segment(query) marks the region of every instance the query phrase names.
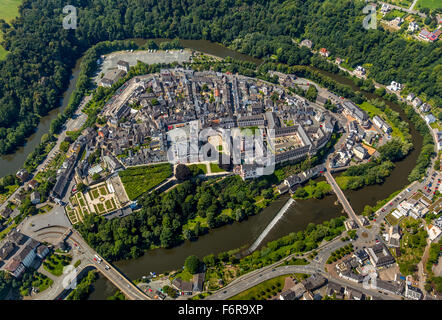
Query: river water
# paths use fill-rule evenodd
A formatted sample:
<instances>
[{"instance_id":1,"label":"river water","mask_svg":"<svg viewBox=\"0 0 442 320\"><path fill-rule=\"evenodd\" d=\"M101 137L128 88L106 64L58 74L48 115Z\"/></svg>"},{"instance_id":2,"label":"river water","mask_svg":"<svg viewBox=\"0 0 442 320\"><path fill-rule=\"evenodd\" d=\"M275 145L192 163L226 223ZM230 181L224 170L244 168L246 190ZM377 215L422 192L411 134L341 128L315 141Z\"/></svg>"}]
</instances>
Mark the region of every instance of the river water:
<instances>
[{"instance_id":1,"label":"river water","mask_svg":"<svg viewBox=\"0 0 442 320\"><path fill-rule=\"evenodd\" d=\"M186 257L193 254L202 257L208 254L214 254L238 248L246 248L251 245L283 206L288 198L285 194L260 213L240 223L233 223L211 231L196 241L187 241L177 247L170 249L158 249L150 251L138 259L119 261L114 264L133 280L153 272L159 273L175 270L182 266ZM385 101L392 109L400 113L402 119L408 122L413 141L414 149L405 159L397 163L395 169L382 185L369 186L357 191L345 191L347 196L356 213L360 213L366 204L372 205L408 184L407 176L415 165L419 153L422 146L422 137L416 130L413 124L408 121L400 107L396 104ZM298 200L292 205L269 233L263 241L263 246L267 242L277 239L292 232L303 230L310 222L320 223L343 214L341 205L335 205L336 199L334 194L319 200ZM26 144L14 153L0 158L0 176L16 172L23 164L27 156L40 141L42 135L48 132L50 123L68 104L69 97L75 87L79 72L80 58L74 69L68 89L63 96L62 106L51 111L47 116L43 117L37 131L28 140ZM224 58L228 56L240 60L245 60L259 64L261 60L236 52L218 44L203 40L181 40L182 45L187 48ZM95 289L89 299L93 300L104 299L112 294L115 290L112 284L101 275L94 285ZM350 79L324 71L317 70L341 83L349 85L355 90L360 90ZM369 93L363 92L366 97L370 99L379 97ZM133 39L139 44L143 44L147 40ZM153 39L158 43L168 39Z\"/></svg>"},{"instance_id":2,"label":"river water","mask_svg":"<svg viewBox=\"0 0 442 320\"><path fill-rule=\"evenodd\" d=\"M75 89L80 70L81 58L77 60L77 61L72 73L68 88L64 93L61 102L61 106L52 110L45 116L40 119L40 122L35 132L31 136L26 139L25 145L20 147L12 154L4 155L0 156L0 177L10 174L15 174L23 165L29 153L31 153L40 142L43 135L49 132L50 124L68 105L70 95Z\"/></svg>"},{"instance_id":3,"label":"river water","mask_svg":"<svg viewBox=\"0 0 442 320\"><path fill-rule=\"evenodd\" d=\"M133 260L118 261L114 264L132 279L139 278L152 272L160 273L177 269L182 266L186 257L193 254L202 257L211 253L215 254L237 248L246 248L256 239L281 208L288 199L288 195L284 195L258 214L241 223L234 223L211 231L194 242L188 241L178 247L171 249L159 249L148 252L140 258ZM369 186L359 190L345 192L356 213L360 213L366 204L373 205L408 184L407 177L416 163L417 158L422 146L422 137L416 130L413 124L407 120L403 111L397 104L384 100L390 108L400 113L403 120L408 122L414 148L404 160L396 163L396 167L382 185ZM341 205L335 205L336 198L334 194L319 200L314 199L298 201L292 205L263 241L263 244L279 238L292 232L303 230L310 222L320 223L343 214ZM200 40L182 40L181 44L185 47L223 58L227 56L260 64L260 60L236 52L217 44ZM104 299L116 289L103 276L96 283L96 290L91 294L90 299ZM343 84L349 85L355 90L361 91L350 79L324 71L317 70ZM380 98L373 94L363 92L368 99ZM139 39L135 40L140 44L146 40ZM166 39L155 39L160 42Z\"/></svg>"}]
</instances>

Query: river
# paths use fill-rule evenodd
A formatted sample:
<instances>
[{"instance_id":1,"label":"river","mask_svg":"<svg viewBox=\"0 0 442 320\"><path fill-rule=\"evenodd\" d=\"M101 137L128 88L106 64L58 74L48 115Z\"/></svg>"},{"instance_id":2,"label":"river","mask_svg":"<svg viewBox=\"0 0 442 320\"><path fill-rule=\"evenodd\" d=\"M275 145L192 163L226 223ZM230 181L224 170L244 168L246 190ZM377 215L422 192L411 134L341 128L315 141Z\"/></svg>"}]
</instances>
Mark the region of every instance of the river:
<instances>
[{"instance_id":1,"label":"river","mask_svg":"<svg viewBox=\"0 0 442 320\"><path fill-rule=\"evenodd\" d=\"M72 69L72 73L68 88L64 93L61 102L61 106L50 111L47 115L42 117L38 126L33 134L26 139L25 145L18 147L14 153L0 156L0 177L11 174L15 174L23 165L27 157L35 148L40 142L43 135L49 132L51 122L67 107L70 96L75 89L79 74L82 58L77 60L75 67Z\"/></svg>"},{"instance_id":2,"label":"river","mask_svg":"<svg viewBox=\"0 0 442 320\"><path fill-rule=\"evenodd\" d=\"M186 257L193 254L202 257L211 253L215 254L225 251L250 246L274 217L288 199L288 195L283 195L260 213L240 223L233 223L211 231L196 241L187 241L177 247L170 249L158 249L150 251L138 259L119 261L114 264L130 278L135 279L153 272L160 273L177 269L182 266ZM422 137L416 130L413 124L407 120L401 108L396 104L384 100L392 109L400 113L401 117L409 123L410 131L414 148L405 159L397 163L395 169L382 185L369 186L357 191L349 191L345 192L356 213L360 213L366 204L372 205L408 184L407 176L415 165L419 153L422 146ZM336 199L334 194L319 200L297 200L287 211L265 238L262 243L272 241L290 233L305 229L309 222L320 223L342 215L342 206L334 204ZM14 172L21 167L27 155L40 141L42 135L48 132L51 120L66 107L70 96L75 87L79 72L80 59L73 70L73 74L68 89L63 96L62 106L52 111L43 118L36 132L28 140L27 144L12 155L5 156L0 158L0 176ZM181 40L182 45L187 48L223 58L229 56L236 59L249 61L259 64L261 60L236 52L218 44L203 40ZM96 290L91 294L90 299L104 299L112 294L116 289L101 275L94 285ZM349 85L355 90L361 91L350 79L324 71L317 70L341 83ZM369 99L380 98L371 93L362 92ZM147 40L133 39L139 44L143 44ZM168 39L153 39L158 43Z\"/></svg>"}]
</instances>

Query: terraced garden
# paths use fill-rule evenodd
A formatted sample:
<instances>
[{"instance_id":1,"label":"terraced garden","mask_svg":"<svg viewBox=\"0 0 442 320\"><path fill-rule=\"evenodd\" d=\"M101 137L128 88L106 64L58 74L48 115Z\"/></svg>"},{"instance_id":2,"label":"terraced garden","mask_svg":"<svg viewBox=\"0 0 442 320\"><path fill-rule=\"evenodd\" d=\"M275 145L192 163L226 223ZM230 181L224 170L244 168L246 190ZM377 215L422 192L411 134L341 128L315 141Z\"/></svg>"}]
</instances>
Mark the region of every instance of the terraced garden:
<instances>
[{"instance_id":1,"label":"terraced garden","mask_svg":"<svg viewBox=\"0 0 442 320\"><path fill-rule=\"evenodd\" d=\"M144 193L149 191L155 187L163 182L173 174L172 165L168 163L164 164L152 165L147 166L133 167L119 172L119 175L123 184L127 194L130 200L134 200Z\"/></svg>"}]
</instances>

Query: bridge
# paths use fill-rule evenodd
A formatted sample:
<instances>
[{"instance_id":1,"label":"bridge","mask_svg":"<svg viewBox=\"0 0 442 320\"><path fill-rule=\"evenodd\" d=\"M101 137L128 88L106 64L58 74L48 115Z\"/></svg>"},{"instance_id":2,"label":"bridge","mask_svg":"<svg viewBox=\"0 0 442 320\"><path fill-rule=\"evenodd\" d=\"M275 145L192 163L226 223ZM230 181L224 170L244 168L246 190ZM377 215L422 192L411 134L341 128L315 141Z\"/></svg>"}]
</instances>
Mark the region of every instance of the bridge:
<instances>
[{"instance_id":1,"label":"bridge","mask_svg":"<svg viewBox=\"0 0 442 320\"><path fill-rule=\"evenodd\" d=\"M45 236L57 234L63 239L67 237L73 242L75 247L81 252L81 268L76 268L77 277L83 269L90 267L94 268L97 270L120 290L124 294L131 300L152 300L141 289L134 284L122 273L106 260L101 257L102 261L100 263L94 259L97 254L85 241L77 231L63 226L52 226L43 228L37 231L44 231L41 233L37 233L36 238L44 238ZM59 290L63 291L64 287L58 286ZM57 296L61 294L61 292L56 292Z\"/></svg>"},{"instance_id":2,"label":"bridge","mask_svg":"<svg viewBox=\"0 0 442 320\"><path fill-rule=\"evenodd\" d=\"M342 205L345 211L351 219L352 219L357 223L359 227L362 227L363 225L359 218L354 211L345 195L337 183L332 175L328 169L324 174L328 183L330 184L333 190L337 196L338 200Z\"/></svg>"}]
</instances>

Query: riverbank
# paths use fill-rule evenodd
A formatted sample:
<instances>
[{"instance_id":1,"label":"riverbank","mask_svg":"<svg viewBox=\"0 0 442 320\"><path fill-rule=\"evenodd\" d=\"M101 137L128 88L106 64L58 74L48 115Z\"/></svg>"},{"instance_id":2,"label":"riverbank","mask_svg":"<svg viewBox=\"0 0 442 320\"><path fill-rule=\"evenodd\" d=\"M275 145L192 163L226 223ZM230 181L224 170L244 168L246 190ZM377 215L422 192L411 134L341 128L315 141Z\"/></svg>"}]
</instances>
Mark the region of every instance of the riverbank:
<instances>
[{"instance_id":1,"label":"riverbank","mask_svg":"<svg viewBox=\"0 0 442 320\"><path fill-rule=\"evenodd\" d=\"M148 252L142 257L136 260L115 262L123 271L131 277L138 278L152 271L159 273L169 270L179 269L187 256L194 254L201 257L207 254L220 252L219 248L223 245L232 249L236 248L243 247L246 239L238 239L241 233L232 235L238 241L237 245L225 240L232 239L228 236L224 237L222 243L216 240L225 230L233 227L237 228L249 221L245 221L240 224L236 223L212 231L208 234L201 237L195 242L186 242L182 245L173 249L159 249ZM293 211L297 211L297 214L293 215L289 213L285 214L283 219L284 223L278 223L269 235L263 242L267 242L280 236L307 226L309 220L311 221L318 217L323 218L325 212L331 208L339 215L340 211L339 207L334 206L335 197L331 196L327 196L321 201L313 199L304 201L297 201ZM352 192L350 198L357 199L355 196L365 200L356 202L356 208L359 204L360 212L365 203L368 195L368 203L375 204L378 200L382 199L408 183L405 173L405 179L399 179L399 183L390 177L399 177L404 178L404 172L410 172L414 165L417 157L416 150L419 150L419 134L413 135L414 126L410 126L410 131L412 135L415 147L405 159L399 162L391 174L382 185L382 189L377 185L370 186L376 191L371 195L365 189ZM300 218L306 222L302 224L294 224L294 221ZM271 205L268 209L276 212L280 209L276 209ZM250 220L261 217L262 213L249 219ZM268 222L262 224L266 226L272 217L269 217ZM252 240L249 232L247 232L248 238ZM254 239L261 233L257 232ZM352 203L354 206L355 199ZM309 215L305 216L308 211Z\"/></svg>"}]
</instances>

